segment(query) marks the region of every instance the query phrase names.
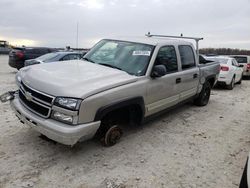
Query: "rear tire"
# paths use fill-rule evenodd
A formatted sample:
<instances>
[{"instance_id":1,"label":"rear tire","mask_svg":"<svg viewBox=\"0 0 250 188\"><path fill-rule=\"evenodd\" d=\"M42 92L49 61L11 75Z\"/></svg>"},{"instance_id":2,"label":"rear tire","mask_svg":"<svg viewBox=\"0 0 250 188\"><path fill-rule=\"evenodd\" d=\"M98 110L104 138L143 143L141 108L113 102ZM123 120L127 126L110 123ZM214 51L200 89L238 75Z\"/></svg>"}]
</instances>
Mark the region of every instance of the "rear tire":
<instances>
[{"instance_id":1,"label":"rear tire","mask_svg":"<svg viewBox=\"0 0 250 188\"><path fill-rule=\"evenodd\" d=\"M242 83L243 75L241 75L241 79L239 80L238 84L241 84Z\"/></svg>"},{"instance_id":2,"label":"rear tire","mask_svg":"<svg viewBox=\"0 0 250 188\"><path fill-rule=\"evenodd\" d=\"M233 77L231 82L227 87L227 89L232 90L233 90L233 89L235 85L235 77Z\"/></svg>"},{"instance_id":3,"label":"rear tire","mask_svg":"<svg viewBox=\"0 0 250 188\"><path fill-rule=\"evenodd\" d=\"M205 82L203 85L201 92L200 92L198 97L194 100L194 104L198 106L203 106L207 105L210 97L211 91L211 86L209 82Z\"/></svg>"}]
</instances>

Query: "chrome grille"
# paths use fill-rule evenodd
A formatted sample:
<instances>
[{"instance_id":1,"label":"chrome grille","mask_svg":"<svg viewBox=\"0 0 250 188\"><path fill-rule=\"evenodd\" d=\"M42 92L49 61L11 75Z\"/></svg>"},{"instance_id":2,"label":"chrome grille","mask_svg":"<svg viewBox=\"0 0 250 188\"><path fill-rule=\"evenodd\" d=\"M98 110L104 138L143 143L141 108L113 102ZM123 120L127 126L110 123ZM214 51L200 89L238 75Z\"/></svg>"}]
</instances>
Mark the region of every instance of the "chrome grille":
<instances>
[{"instance_id":1,"label":"chrome grille","mask_svg":"<svg viewBox=\"0 0 250 188\"><path fill-rule=\"evenodd\" d=\"M43 93L34 89L33 89L22 82L21 83L21 84L19 92L19 96L20 100L24 106L33 112L43 117L47 118L50 116L51 110L52 105L54 100L54 97Z\"/></svg>"}]
</instances>

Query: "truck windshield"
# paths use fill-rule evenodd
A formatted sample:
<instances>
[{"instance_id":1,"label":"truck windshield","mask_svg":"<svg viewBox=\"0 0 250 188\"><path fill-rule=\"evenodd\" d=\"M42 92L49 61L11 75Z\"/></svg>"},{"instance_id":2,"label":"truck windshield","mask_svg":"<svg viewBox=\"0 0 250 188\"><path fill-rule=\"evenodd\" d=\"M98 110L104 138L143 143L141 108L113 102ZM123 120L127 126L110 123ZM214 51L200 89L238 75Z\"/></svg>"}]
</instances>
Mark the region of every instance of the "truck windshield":
<instances>
[{"instance_id":1,"label":"truck windshield","mask_svg":"<svg viewBox=\"0 0 250 188\"><path fill-rule=\"evenodd\" d=\"M145 44L129 42L120 41L112 40L103 40L96 44L82 59L105 66L118 69L126 72L133 75L140 76L145 75L148 66L154 47L155 46Z\"/></svg>"}]
</instances>

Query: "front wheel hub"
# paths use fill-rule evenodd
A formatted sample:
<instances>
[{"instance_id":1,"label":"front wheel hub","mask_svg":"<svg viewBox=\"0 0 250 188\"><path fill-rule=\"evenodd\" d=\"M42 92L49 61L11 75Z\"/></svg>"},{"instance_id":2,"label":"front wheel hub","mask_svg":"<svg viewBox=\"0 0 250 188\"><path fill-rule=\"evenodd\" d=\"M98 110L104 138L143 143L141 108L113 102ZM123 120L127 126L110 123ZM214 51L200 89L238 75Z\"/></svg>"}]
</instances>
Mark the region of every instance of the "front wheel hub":
<instances>
[{"instance_id":1,"label":"front wheel hub","mask_svg":"<svg viewBox=\"0 0 250 188\"><path fill-rule=\"evenodd\" d=\"M110 127L106 133L104 138L104 142L105 146L112 146L116 144L118 142L122 135L122 129L120 128L116 125L115 125L111 127Z\"/></svg>"}]
</instances>

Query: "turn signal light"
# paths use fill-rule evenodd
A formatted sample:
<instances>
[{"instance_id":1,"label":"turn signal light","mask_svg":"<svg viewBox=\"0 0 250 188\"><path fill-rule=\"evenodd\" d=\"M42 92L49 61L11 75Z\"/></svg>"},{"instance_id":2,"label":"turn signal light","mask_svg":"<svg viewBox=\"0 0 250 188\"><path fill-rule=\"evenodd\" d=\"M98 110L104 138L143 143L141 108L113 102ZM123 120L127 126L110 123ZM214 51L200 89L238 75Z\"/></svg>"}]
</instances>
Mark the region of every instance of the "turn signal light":
<instances>
[{"instance_id":1,"label":"turn signal light","mask_svg":"<svg viewBox=\"0 0 250 188\"><path fill-rule=\"evenodd\" d=\"M250 70L250 64L247 64L247 69Z\"/></svg>"}]
</instances>

